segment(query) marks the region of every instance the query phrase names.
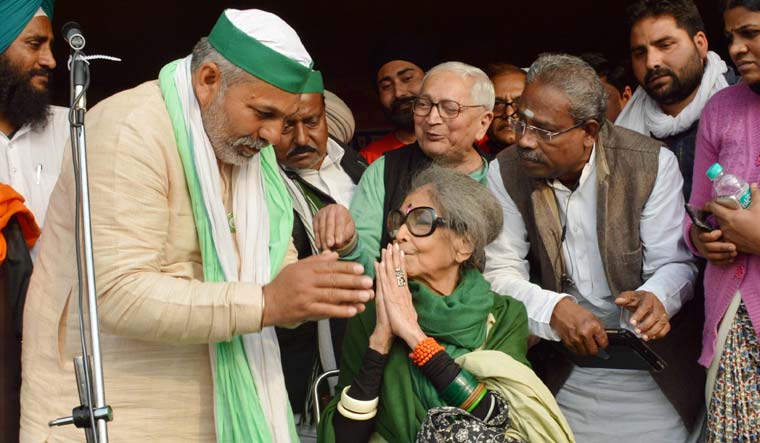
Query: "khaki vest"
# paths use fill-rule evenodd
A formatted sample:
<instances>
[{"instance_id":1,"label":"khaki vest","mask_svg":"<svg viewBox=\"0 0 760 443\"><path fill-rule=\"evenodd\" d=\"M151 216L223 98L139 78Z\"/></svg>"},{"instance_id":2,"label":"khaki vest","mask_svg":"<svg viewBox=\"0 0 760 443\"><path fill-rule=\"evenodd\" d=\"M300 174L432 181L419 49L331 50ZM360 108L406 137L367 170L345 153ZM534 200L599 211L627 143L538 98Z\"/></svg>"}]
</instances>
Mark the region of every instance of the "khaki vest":
<instances>
[{"instance_id":1,"label":"khaki vest","mask_svg":"<svg viewBox=\"0 0 760 443\"><path fill-rule=\"evenodd\" d=\"M643 284L642 272L643 254L640 236L640 221L642 212L653 189L657 175L661 142L607 122L602 128L595 147L597 175L597 206L596 210L598 245L608 284L613 294L636 289ZM507 149L498 154L501 175L506 190L520 211L528 233L531 281L548 290L563 293L564 267L561 251L562 228L557 204L552 188L543 180L532 179L525 174L520 166L517 149ZM669 365L663 372L651 374L689 428L694 425L703 400L704 372L696 361L698 356L702 321L697 318L703 312L694 298L671 321L672 332L664 338L649 344ZM532 353L541 361L534 361L535 369L554 393L558 391L572 370L572 363L561 354L537 355L552 352L550 347L537 346Z\"/></svg>"}]
</instances>

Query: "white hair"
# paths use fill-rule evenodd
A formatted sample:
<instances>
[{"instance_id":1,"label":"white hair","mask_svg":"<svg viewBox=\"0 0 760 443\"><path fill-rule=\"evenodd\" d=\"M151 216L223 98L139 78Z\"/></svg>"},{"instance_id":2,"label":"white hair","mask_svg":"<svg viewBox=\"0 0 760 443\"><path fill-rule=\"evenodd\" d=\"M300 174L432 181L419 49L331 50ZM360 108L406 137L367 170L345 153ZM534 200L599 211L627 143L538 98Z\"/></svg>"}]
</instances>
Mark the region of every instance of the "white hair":
<instances>
[{"instance_id":1,"label":"white hair","mask_svg":"<svg viewBox=\"0 0 760 443\"><path fill-rule=\"evenodd\" d=\"M221 74L221 92L224 92L228 88L244 81L252 80L254 77L241 68L231 62L218 52L210 43L207 37L203 37L198 42L193 49L191 61L191 71L196 72L203 64L211 62L215 63L219 67Z\"/></svg>"},{"instance_id":2,"label":"white hair","mask_svg":"<svg viewBox=\"0 0 760 443\"><path fill-rule=\"evenodd\" d=\"M492 82L486 74L480 68L460 62L454 61L449 61L435 66L428 71L423 79L423 84L431 76L437 73L448 72L458 75L464 78L472 78L473 82L470 92L471 99L475 102L471 104L484 105L488 111L492 111L495 101L495 90Z\"/></svg>"},{"instance_id":3,"label":"white hair","mask_svg":"<svg viewBox=\"0 0 760 443\"><path fill-rule=\"evenodd\" d=\"M537 82L554 87L565 94L570 104L569 112L575 123L579 124L592 119L603 125L606 119L607 94L598 76L592 67L579 57L566 54L543 53L532 63L526 78L526 85Z\"/></svg>"}]
</instances>

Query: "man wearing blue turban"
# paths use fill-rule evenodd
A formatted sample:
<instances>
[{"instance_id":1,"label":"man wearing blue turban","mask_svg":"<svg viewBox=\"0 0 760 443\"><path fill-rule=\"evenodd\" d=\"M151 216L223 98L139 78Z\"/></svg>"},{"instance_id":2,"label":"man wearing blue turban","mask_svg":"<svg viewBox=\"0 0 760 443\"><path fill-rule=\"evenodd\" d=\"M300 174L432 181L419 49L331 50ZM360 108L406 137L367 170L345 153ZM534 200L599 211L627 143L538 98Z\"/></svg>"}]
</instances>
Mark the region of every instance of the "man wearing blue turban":
<instances>
[{"instance_id":1,"label":"man wearing blue turban","mask_svg":"<svg viewBox=\"0 0 760 443\"><path fill-rule=\"evenodd\" d=\"M43 225L48 202L60 170L60 165L69 132L67 109L50 105L49 85L56 62L51 51L53 36L51 21L53 10L53 0L0 0L0 95L0 182L10 185L25 198L39 225Z\"/></svg>"}]
</instances>

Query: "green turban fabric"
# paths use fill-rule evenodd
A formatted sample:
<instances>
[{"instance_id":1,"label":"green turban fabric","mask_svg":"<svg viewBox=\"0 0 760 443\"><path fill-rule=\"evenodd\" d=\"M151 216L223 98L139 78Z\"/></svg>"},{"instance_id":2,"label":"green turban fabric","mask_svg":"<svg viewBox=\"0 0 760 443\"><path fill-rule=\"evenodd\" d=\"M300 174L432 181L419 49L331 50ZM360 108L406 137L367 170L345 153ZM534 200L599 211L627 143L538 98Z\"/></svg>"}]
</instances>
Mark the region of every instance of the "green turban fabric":
<instances>
[{"instance_id":1,"label":"green turban fabric","mask_svg":"<svg viewBox=\"0 0 760 443\"><path fill-rule=\"evenodd\" d=\"M256 77L283 90L293 93L301 93L311 76L313 61L294 30L278 16L264 11L254 9L244 10L227 9L222 13L208 37L209 43L223 56L232 63Z\"/></svg>"},{"instance_id":2,"label":"green turban fabric","mask_svg":"<svg viewBox=\"0 0 760 443\"><path fill-rule=\"evenodd\" d=\"M324 88L323 79L320 71L312 71L303 89L302 93L306 94L309 93L315 93L324 94Z\"/></svg>"},{"instance_id":3,"label":"green turban fabric","mask_svg":"<svg viewBox=\"0 0 760 443\"><path fill-rule=\"evenodd\" d=\"M23 30L38 10L41 7L48 17L52 20L54 5L54 0L0 0L0 41L0 54L4 52L13 42Z\"/></svg>"}]
</instances>

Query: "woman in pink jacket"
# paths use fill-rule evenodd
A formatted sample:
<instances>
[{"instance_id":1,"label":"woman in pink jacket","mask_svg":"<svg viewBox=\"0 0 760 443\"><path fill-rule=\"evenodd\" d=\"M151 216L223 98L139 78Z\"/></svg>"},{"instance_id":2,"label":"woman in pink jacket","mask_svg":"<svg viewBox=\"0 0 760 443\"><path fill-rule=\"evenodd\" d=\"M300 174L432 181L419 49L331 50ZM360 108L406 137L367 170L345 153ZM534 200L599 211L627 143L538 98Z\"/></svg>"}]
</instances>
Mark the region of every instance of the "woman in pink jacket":
<instances>
[{"instance_id":1,"label":"woman in pink jacket","mask_svg":"<svg viewBox=\"0 0 760 443\"><path fill-rule=\"evenodd\" d=\"M760 194L756 183L760 181L760 0L728 0L724 16L726 33L729 37L729 53L742 77L742 82L716 93L703 110L698 133L690 204L702 207L713 214L717 228L710 232L701 231L688 220L685 227L685 236L693 251L709 261L705 273L705 325L700 363L708 368L707 397L707 442L760 441L760 344L758 340L760 333ZM730 209L713 202L712 184L704 173L716 161L728 171L752 184L752 203L748 209Z\"/></svg>"}]
</instances>

